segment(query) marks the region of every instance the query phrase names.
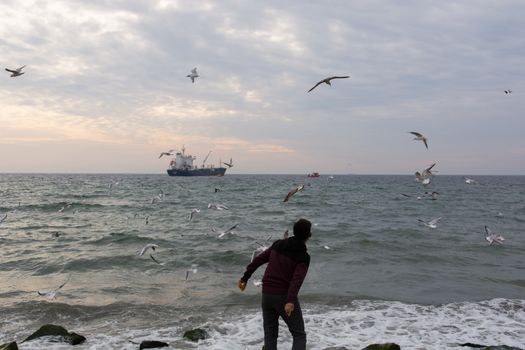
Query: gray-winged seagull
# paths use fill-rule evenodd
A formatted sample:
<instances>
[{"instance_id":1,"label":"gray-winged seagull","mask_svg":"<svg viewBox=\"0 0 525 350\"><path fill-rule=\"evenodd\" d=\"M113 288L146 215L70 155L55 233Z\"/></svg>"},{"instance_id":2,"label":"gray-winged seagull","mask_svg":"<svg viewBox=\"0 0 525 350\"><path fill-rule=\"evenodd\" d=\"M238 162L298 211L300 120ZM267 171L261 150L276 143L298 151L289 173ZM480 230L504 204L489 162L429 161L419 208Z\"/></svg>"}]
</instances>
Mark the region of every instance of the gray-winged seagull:
<instances>
[{"instance_id":1,"label":"gray-winged seagull","mask_svg":"<svg viewBox=\"0 0 525 350\"><path fill-rule=\"evenodd\" d=\"M331 82L330 81L334 79L342 79L351 77L349 76L333 76L324 79L316 83L308 92L310 92L314 89L319 85L323 83L325 83L331 86Z\"/></svg>"},{"instance_id":2,"label":"gray-winged seagull","mask_svg":"<svg viewBox=\"0 0 525 350\"><path fill-rule=\"evenodd\" d=\"M422 141L427 149L428 149L428 142L427 144L428 139L423 135L421 133L415 132L408 132L416 136L413 140L415 140Z\"/></svg>"},{"instance_id":3,"label":"gray-winged seagull","mask_svg":"<svg viewBox=\"0 0 525 350\"><path fill-rule=\"evenodd\" d=\"M24 72L22 72L22 69L27 66L25 65L17 69L12 70L12 69L5 68L5 70L11 73L10 77L16 77L24 74Z\"/></svg>"},{"instance_id":4,"label":"gray-winged seagull","mask_svg":"<svg viewBox=\"0 0 525 350\"><path fill-rule=\"evenodd\" d=\"M192 72L188 75L186 76L189 77L191 80L193 84L195 80L195 78L199 77L198 73L197 72L197 68L194 68L190 71Z\"/></svg>"}]
</instances>

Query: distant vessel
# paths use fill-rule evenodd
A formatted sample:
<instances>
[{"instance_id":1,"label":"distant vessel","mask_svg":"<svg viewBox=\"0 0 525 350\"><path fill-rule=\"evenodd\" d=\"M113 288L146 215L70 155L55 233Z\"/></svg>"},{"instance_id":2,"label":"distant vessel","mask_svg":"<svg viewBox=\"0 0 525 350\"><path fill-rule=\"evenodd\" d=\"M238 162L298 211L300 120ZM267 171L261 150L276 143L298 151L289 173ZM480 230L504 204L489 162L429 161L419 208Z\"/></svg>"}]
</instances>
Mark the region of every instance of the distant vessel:
<instances>
[{"instance_id":1,"label":"distant vessel","mask_svg":"<svg viewBox=\"0 0 525 350\"><path fill-rule=\"evenodd\" d=\"M317 172L313 172L309 174L307 174L307 177L313 178L318 177L320 177L320 174Z\"/></svg>"},{"instance_id":2,"label":"distant vessel","mask_svg":"<svg viewBox=\"0 0 525 350\"><path fill-rule=\"evenodd\" d=\"M197 158L193 156L185 154L185 149L183 146L182 151L175 154L175 158L172 159L167 170L168 176L222 176L225 174L226 168L222 167L215 167L212 165L205 166L205 163L211 153L211 150L204 160L201 167L194 165L193 162Z\"/></svg>"}]
</instances>

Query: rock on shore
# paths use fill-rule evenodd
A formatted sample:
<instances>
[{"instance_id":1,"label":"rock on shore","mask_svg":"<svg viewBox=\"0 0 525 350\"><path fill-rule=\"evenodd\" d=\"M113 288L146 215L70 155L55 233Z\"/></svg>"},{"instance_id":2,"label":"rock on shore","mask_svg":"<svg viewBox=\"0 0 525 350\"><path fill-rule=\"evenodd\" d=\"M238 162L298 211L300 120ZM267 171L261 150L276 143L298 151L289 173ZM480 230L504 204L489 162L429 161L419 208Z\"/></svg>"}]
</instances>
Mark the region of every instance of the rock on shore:
<instances>
[{"instance_id":1,"label":"rock on shore","mask_svg":"<svg viewBox=\"0 0 525 350\"><path fill-rule=\"evenodd\" d=\"M50 324L46 324L41 327L35 332L22 341L23 342L29 341L38 338L46 336L50 336L57 337L68 343L72 345L77 345L82 343L87 339L83 336L73 332L69 333L64 327Z\"/></svg>"},{"instance_id":2,"label":"rock on shore","mask_svg":"<svg viewBox=\"0 0 525 350\"><path fill-rule=\"evenodd\" d=\"M184 332L183 338L196 342L199 340L203 340L207 338L208 338L208 333L204 330L200 328L195 329Z\"/></svg>"},{"instance_id":3,"label":"rock on shore","mask_svg":"<svg viewBox=\"0 0 525 350\"><path fill-rule=\"evenodd\" d=\"M372 344L368 346L361 350L399 350L401 349L400 346L394 343L385 343L383 344Z\"/></svg>"},{"instance_id":4,"label":"rock on shore","mask_svg":"<svg viewBox=\"0 0 525 350\"><path fill-rule=\"evenodd\" d=\"M8 343L0 345L0 350L18 350L18 347L16 342L10 342L12 343Z\"/></svg>"},{"instance_id":5,"label":"rock on shore","mask_svg":"<svg viewBox=\"0 0 525 350\"><path fill-rule=\"evenodd\" d=\"M145 340L147 341L142 341L140 344L139 350L146 349L156 348L167 347L169 346L169 344L164 342L158 341L151 341Z\"/></svg>"}]
</instances>

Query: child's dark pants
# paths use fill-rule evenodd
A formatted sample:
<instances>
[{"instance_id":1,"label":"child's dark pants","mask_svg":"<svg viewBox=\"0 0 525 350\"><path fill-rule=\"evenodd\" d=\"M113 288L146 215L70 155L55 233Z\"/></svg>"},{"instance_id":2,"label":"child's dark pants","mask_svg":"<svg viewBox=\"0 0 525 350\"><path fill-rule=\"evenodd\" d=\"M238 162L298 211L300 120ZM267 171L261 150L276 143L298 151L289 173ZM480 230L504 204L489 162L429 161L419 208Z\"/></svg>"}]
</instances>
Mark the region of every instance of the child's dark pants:
<instances>
[{"instance_id":1,"label":"child's dark pants","mask_svg":"<svg viewBox=\"0 0 525 350\"><path fill-rule=\"evenodd\" d=\"M294 303L294 310L289 318L285 313L284 308L286 301L287 295L278 295L262 294L262 308L263 316L264 336L265 350L277 350L277 343L279 323L278 322L279 316L283 318L288 327L289 330L293 337L293 343L292 350L306 350L306 334L304 328L304 323L300 305L298 301Z\"/></svg>"}]
</instances>

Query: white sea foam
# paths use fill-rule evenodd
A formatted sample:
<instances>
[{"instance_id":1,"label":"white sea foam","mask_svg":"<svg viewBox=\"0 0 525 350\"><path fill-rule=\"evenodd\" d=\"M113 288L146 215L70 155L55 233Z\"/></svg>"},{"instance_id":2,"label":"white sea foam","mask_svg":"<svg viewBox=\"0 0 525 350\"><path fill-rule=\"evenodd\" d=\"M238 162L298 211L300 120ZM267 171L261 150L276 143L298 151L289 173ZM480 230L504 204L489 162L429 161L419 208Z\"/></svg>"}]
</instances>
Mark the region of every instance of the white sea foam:
<instances>
[{"instance_id":1,"label":"white sea foam","mask_svg":"<svg viewBox=\"0 0 525 350\"><path fill-rule=\"evenodd\" d=\"M399 302L358 300L344 307L332 307L317 305L303 305L303 310L308 338L308 349L319 350L329 347L343 346L349 349L361 349L373 343L395 342L405 350L443 350L450 349L459 350L458 344L467 342L490 345L506 345L524 348L525 334L525 300L493 299L488 301L453 303L439 306L408 304ZM89 338L81 349L116 349L125 350L138 348L128 340L138 342L145 340L160 340L169 343L172 348L182 349L241 350L259 350L263 343L262 319L260 310L252 309L245 312L240 309L211 315L205 324L197 324L193 326L206 329L211 337L196 344L182 339L184 329L169 319L163 327L135 329L119 329L119 322L86 325L73 330ZM37 340L18 345L21 350L51 349L55 350L69 349L70 345L55 343L43 340ZM283 321L281 319L279 345L283 349L291 347L291 338ZM13 340L0 335L0 343Z\"/></svg>"},{"instance_id":2,"label":"white sea foam","mask_svg":"<svg viewBox=\"0 0 525 350\"><path fill-rule=\"evenodd\" d=\"M344 346L350 349L361 349L372 343L396 342L403 349L439 350L450 349L458 349L458 344L467 342L490 345L505 345L523 347L525 336L525 300L516 300L494 299L489 301L474 303L469 302L448 304L441 306L427 306L381 301L356 301L344 308L307 307L303 310L308 338L309 349L324 349L328 347ZM212 333L212 338L203 342L201 349L260 349L263 343L262 320L260 311L220 322ZM291 338L284 323L281 319L279 344L283 348L291 348Z\"/></svg>"}]
</instances>

